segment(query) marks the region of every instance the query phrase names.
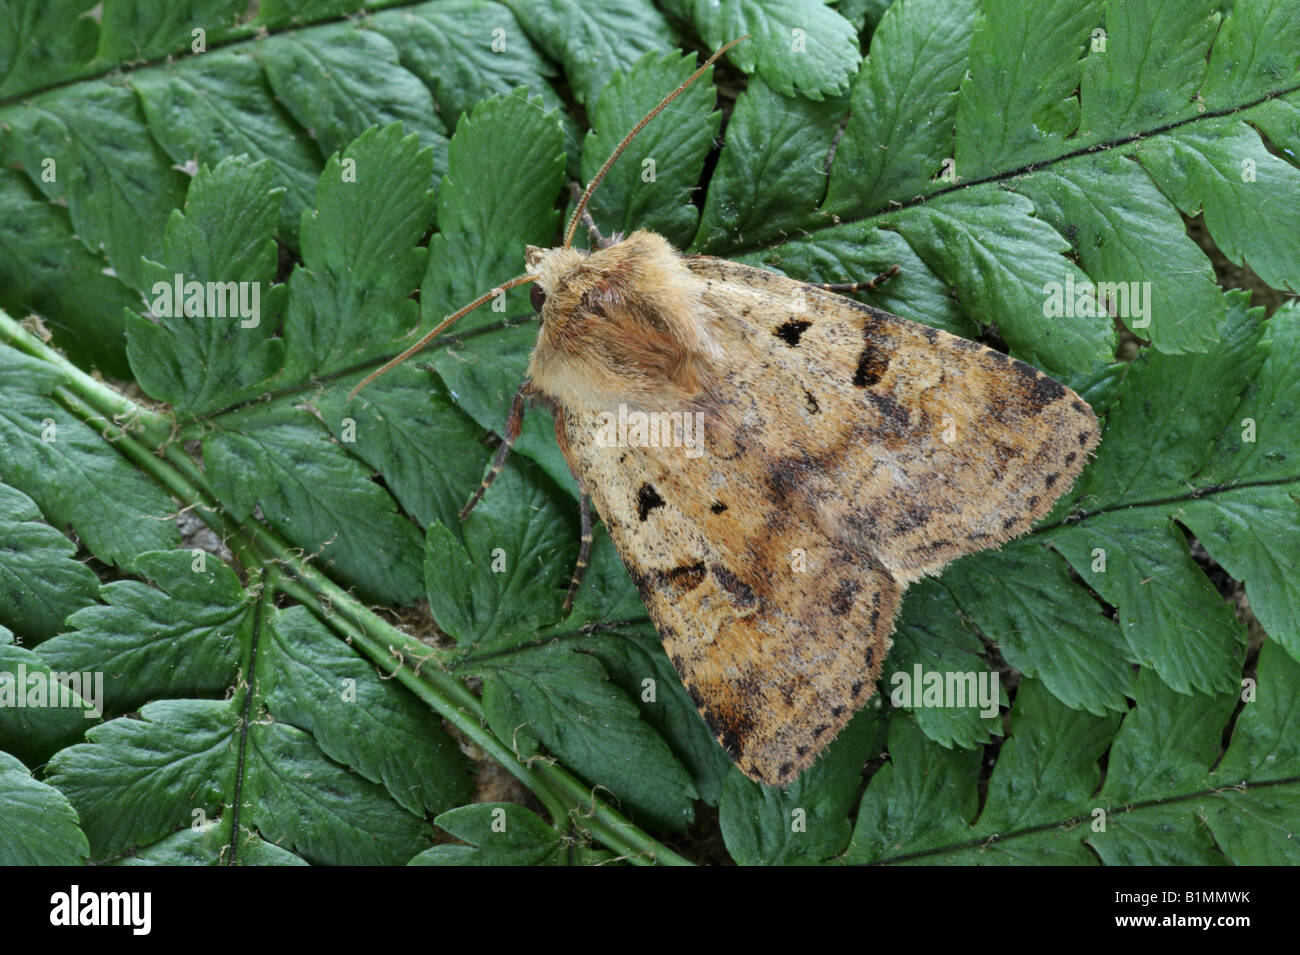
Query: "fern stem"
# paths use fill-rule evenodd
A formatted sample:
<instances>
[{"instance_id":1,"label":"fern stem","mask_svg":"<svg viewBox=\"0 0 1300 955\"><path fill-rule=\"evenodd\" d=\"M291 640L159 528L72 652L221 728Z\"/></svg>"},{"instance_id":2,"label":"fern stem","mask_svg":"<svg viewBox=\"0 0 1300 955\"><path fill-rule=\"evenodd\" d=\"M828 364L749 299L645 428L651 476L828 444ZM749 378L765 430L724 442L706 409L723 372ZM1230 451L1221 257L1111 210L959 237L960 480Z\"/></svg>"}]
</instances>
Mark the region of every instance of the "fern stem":
<instances>
[{"instance_id":1,"label":"fern stem","mask_svg":"<svg viewBox=\"0 0 1300 955\"><path fill-rule=\"evenodd\" d=\"M136 432L155 446L162 446L170 440L173 432L173 422L169 416L150 410L121 394L105 383L96 379L72 363L54 348L42 341L5 312L0 309L0 340L27 354L40 359L56 367L70 379L69 386L100 414L104 415L124 431Z\"/></svg>"}]
</instances>

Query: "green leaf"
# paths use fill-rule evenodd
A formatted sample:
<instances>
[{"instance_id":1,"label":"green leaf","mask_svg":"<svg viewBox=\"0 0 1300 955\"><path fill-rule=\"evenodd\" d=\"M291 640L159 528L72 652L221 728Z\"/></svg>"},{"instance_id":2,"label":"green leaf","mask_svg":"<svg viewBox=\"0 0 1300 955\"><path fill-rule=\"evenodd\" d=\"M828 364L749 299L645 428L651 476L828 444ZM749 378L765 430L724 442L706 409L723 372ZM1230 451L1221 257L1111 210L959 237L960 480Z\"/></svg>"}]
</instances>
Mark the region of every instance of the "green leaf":
<instances>
[{"instance_id":1,"label":"green leaf","mask_svg":"<svg viewBox=\"0 0 1300 955\"><path fill-rule=\"evenodd\" d=\"M214 487L230 512L246 518L259 505L268 522L305 550L334 565L334 570L372 599L397 603L412 602L420 592L419 565L420 543L418 529L396 510L393 500L382 488L368 480L368 470L329 440L320 424L305 411L279 406L262 406L223 420L224 429L211 433L203 442L203 454Z\"/></svg>"},{"instance_id":2,"label":"green leaf","mask_svg":"<svg viewBox=\"0 0 1300 955\"><path fill-rule=\"evenodd\" d=\"M0 552L0 624L20 632L28 644L36 644L59 632L65 619L74 611L94 601L98 591L98 580L90 569L74 558L76 547L68 538L44 522L39 509L29 497L16 489L0 483Z\"/></svg>"},{"instance_id":3,"label":"green leaf","mask_svg":"<svg viewBox=\"0 0 1300 955\"><path fill-rule=\"evenodd\" d=\"M428 267L421 290L421 323L430 328L455 310L523 271L523 249L527 244L552 245L559 219L554 204L562 183L563 157L562 131L556 115L544 112L540 101L517 94L484 100L460 123L449 150L448 173L439 192L437 216L440 233L430 239ZM517 289L466 318L456 329L457 334L531 311L527 289ZM518 376L510 383L511 393L518 384ZM445 360L434 360L441 372Z\"/></svg>"},{"instance_id":4,"label":"green leaf","mask_svg":"<svg viewBox=\"0 0 1300 955\"><path fill-rule=\"evenodd\" d=\"M847 816L858 796L861 783L860 770L871 754L876 729L874 715L870 709L858 712L818 761L783 789L768 788L745 777L734 766L724 785L719 809L722 832L729 852L741 865L770 864L810 864L828 860L845 850L852 828Z\"/></svg>"},{"instance_id":5,"label":"green leaf","mask_svg":"<svg viewBox=\"0 0 1300 955\"><path fill-rule=\"evenodd\" d=\"M435 111L432 95L420 79L402 66L397 48L380 33L340 24L270 38L259 45L259 55L276 96L300 126L312 130L323 156L337 152L372 127L401 123L425 147L432 147L439 158L445 154L447 128Z\"/></svg>"},{"instance_id":6,"label":"green leaf","mask_svg":"<svg viewBox=\"0 0 1300 955\"><path fill-rule=\"evenodd\" d=\"M391 41L398 48L403 66L422 79L434 95L439 115L449 129L456 129L462 114L468 114L479 101L526 86L530 94L539 95L547 112L563 105L552 84L558 70L534 48L510 8L489 0L442 0L372 15L368 24Z\"/></svg>"},{"instance_id":7,"label":"green leaf","mask_svg":"<svg viewBox=\"0 0 1300 955\"><path fill-rule=\"evenodd\" d=\"M911 711L917 725L928 737L944 746L976 747L989 741L990 735L1002 736L1002 722L998 707L1004 701L1004 690L991 700L992 712L987 712L977 697L967 698L962 706L917 706L915 691L929 673L941 674L946 685L949 673L975 675L977 688L982 680L987 687L993 676L983 655L984 648L979 638L962 619L956 601L943 587L933 581L922 581L910 588L897 621L887 667L884 671L880 692L895 705Z\"/></svg>"},{"instance_id":8,"label":"green leaf","mask_svg":"<svg viewBox=\"0 0 1300 955\"><path fill-rule=\"evenodd\" d=\"M162 258L144 262L142 280L150 290L151 309L146 316L132 311L126 318L129 358L137 378L150 396L170 402L181 414L198 415L259 394L258 385L278 372L283 362L283 341L272 336L280 324L286 287L273 284L278 256L273 234L281 196L272 187L271 167L264 161L252 166L238 160L224 160L213 170L201 168L187 193L186 214L174 210L164 235Z\"/></svg>"},{"instance_id":9,"label":"green leaf","mask_svg":"<svg viewBox=\"0 0 1300 955\"><path fill-rule=\"evenodd\" d=\"M1219 14L1207 4L1167 4L1155 0L1106 4L1105 50L1094 50L1087 56L1080 98L1082 127L1094 139L1118 138L1133 128L1153 128L1197 113L1195 98L1206 74L1205 54L1218 26ZM1159 56L1152 56L1153 48L1161 51Z\"/></svg>"},{"instance_id":10,"label":"green leaf","mask_svg":"<svg viewBox=\"0 0 1300 955\"><path fill-rule=\"evenodd\" d=\"M176 165L193 161L215 167L224 158L246 154L256 161L265 159L272 168L274 185L285 189L279 217L279 230L296 247L300 217L311 207L323 158L319 149L305 130L296 125L272 92L262 68L251 50L226 48L136 73L133 78L151 133Z\"/></svg>"},{"instance_id":11,"label":"green leaf","mask_svg":"<svg viewBox=\"0 0 1300 955\"><path fill-rule=\"evenodd\" d=\"M728 58L745 73L757 71L772 88L788 97L798 93L815 101L843 94L862 57L853 24L818 0L693 0L695 28L714 50L746 34L751 38L729 51Z\"/></svg>"},{"instance_id":12,"label":"green leaf","mask_svg":"<svg viewBox=\"0 0 1300 955\"><path fill-rule=\"evenodd\" d=\"M102 30L99 58L140 61L164 57L192 45L194 24L202 24L202 38L209 45L239 34L242 22L247 18L245 10L231 0L182 0L178 2L163 2L159 0L142 0L131 4L111 4L102 13ZM201 51L191 47L191 53Z\"/></svg>"},{"instance_id":13,"label":"green leaf","mask_svg":"<svg viewBox=\"0 0 1300 955\"><path fill-rule=\"evenodd\" d=\"M0 749L34 767L41 765L56 751L80 740L85 732L95 724L100 714L94 707L104 705L96 690L96 672L52 671L45 661L33 651L12 644L12 633L0 624ZM102 672L98 676L102 690Z\"/></svg>"},{"instance_id":14,"label":"green leaf","mask_svg":"<svg viewBox=\"0 0 1300 955\"><path fill-rule=\"evenodd\" d=\"M820 231L813 236L794 238L778 246L737 257L741 261L807 281L831 284L869 280L898 264L905 279L890 279L873 291L859 293L856 297L877 307L967 337L978 336L978 326L957 304L951 287L929 268L901 235L863 223L853 223Z\"/></svg>"},{"instance_id":15,"label":"green leaf","mask_svg":"<svg viewBox=\"0 0 1300 955\"><path fill-rule=\"evenodd\" d=\"M0 32L0 95L7 97L57 83L75 74L80 67L95 56L98 33L94 19L84 15L96 4L88 0L55 0L48 3L34 3L10 6L5 14L6 29Z\"/></svg>"},{"instance_id":16,"label":"green leaf","mask_svg":"<svg viewBox=\"0 0 1300 955\"><path fill-rule=\"evenodd\" d=\"M170 498L119 455L97 433L48 396L66 377L47 363L0 345L0 460L4 466L3 480L32 497L46 518L58 526L70 523L88 550L103 561L130 568L141 552L170 548L179 544L179 532L165 516L173 510Z\"/></svg>"},{"instance_id":17,"label":"green leaf","mask_svg":"<svg viewBox=\"0 0 1300 955\"><path fill-rule=\"evenodd\" d=\"M1071 279L1076 287L1087 278L1060 254L1068 248L1063 238L1044 221L1033 217L1031 204L1023 197L988 185L949 194L924 206L891 215L889 221L903 235L932 270L956 289L964 308L977 320L982 316L996 317L998 329L1014 354L1058 376L1088 370L1114 353L1114 333L1108 316L1082 316L1066 320L1049 317L1044 300L1044 275L1063 284Z\"/></svg>"},{"instance_id":18,"label":"green leaf","mask_svg":"<svg viewBox=\"0 0 1300 955\"><path fill-rule=\"evenodd\" d=\"M663 15L647 0L505 0L508 6L533 42L552 60L562 63L575 98L589 110L595 107L601 90L616 72L625 69L648 52L666 52L673 47L675 36Z\"/></svg>"},{"instance_id":19,"label":"green leaf","mask_svg":"<svg viewBox=\"0 0 1300 955\"><path fill-rule=\"evenodd\" d=\"M435 375L409 364L392 370L349 402L342 386L327 391L320 397L319 410L338 443L384 476L386 485L403 509L423 527L436 520L456 531L460 526L458 515L481 479L483 465L478 456L452 453L477 443L482 431L459 410Z\"/></svg>"},{"instance_id":20,"label":"green leaf","mask_svg":"<svg viewBox=\"0 0 1300 955\"><path fill-rule=\"evenodd\" d=\"M968 77L963 80L957 108L956 170L961 177L976 178L1061 153L1065 138L1079 127L1079 103L1075 96L1083 66L1080 56L1091 30L1100 25L1102 3L1097 0L1044 7L1029 0L986 4L971 41Z\"/></svg>"},{"instance_id":21,"label":"green leaf","mask_svg":"<svg viewBox=\"0 0 1300 955\"><path fill-rule=\"evenodd\" d=\"M131 287L141 289L140 259L150 251L171 210L180 205L186 182L150 137L138 135L143 121L135 94L122 87L96 83L84 89L58 88L18 107L0 108L0 145L5 153L18 159L34 185L52 201L65 202L78 238L94 254L103 246L112 269Z\"/></svg>"},{"instance_id":22,"label":"green leaf","mask_svg":"<svg viewBox=\"0 0 1300 955\"><path fill-rule=\"evenodd\" d=\"M118 854L131 845L154 841L175 829L214 820L231 788L240 754L244 754L241 822L255 825L264 838L317 862L339 864L396 864L409 858L427 832L424 822L398 808L380 788L330 762L301 730L275 722L241 729L238 708L230 701L153 701L140 710L141 719L118 718L87 733L91 742L64 749L50 762L48 779L67 796L80 815L96 859ZM133 807L130 814L114 811L123 799Z\"/></svg>"},{"instance_id":23,"label":"green leaf","mask_svg":"<svg viewBox=\"0 0 1300 955\"><path fill-rule=\"evenodd\" d=\"M445 812L434 820L437 825L468 845L438 845L424 851L411 860L410 865L501 865L510 866L554 864L562 850L558 834L528 809L511 803L478 803Z\"/></svg>"},{"instance_id":24,"label":"green leaf","mask_svg":"<svg viewBox=\"0 0 1300 955\"><path fill-rule=\"evenodd\" d=\"M230 856L229 834L222 825L214 825L209 827L189 828L178 831L115 861L115 865L134 866L225 865ZM287 850L266 842L255 833L241 828L238 852L232 864L239 865L284 865L304 866L309 863Z\"/></svg>"},{"instance_id":25,"label":"green leaf","mask_svg":"<svg viewBox=\"0 0 1300 955\"><path fill-rule=\"evenodd\" d=\"M1269 153L1256 131L1236 117L1185 127L1143 144L1137 156L1165 194L1188 216L1203 215L1211 236L1227 258L1238 265L1247 263L1263 281L1276 288L1300 289L1300 242L1284 211L1300 204L1300 169ZM1242 209L1251 209L1249 226L1243 219Z\"/></svg>"},{"instance_id":26,"label":"green leaf","mask_svg":"<svg viewBox=\"0 0 1300 955\"><path fill-rule=\"evenodd\" d=\"M122 312L138 300L119 279L105 272L103 257L88 251L76 237L66 209L41 197L33 185L12 169L0 169L0 306L15 314L39 313L57 346L80 365L99 367L107 376L124 377L128 374L122 330ZM68 289L73 287L83 293L73 300Z\"/></svg>"},{"instance_id":27,"label":"green leaf","mask_svg":"<svg viewBox=\"0 0 1300 955\"><path fill-rule=\"evenodd\" d=\"M976 22L975 0L907 0L889 5L872 39L871 54L856 77L851 93L851 114L831 167L825 210L836 214L881 211L889 201L934 190L933 177L939 173L944 159L951 157L958 86L968 66L968 39Z\"/></svg>"},{"instance_id":28,"label":"green leaf","mask_svg":"<svg viewBox=\"0 0 1300 955\"><path fill-rule=\"evenodd\" d=\"M248 797L257 804L256 821L260 833L270 842L294 850L314 863L356 865L399 864L412 856L412 849L429 836L424 820L399 810L383 790L326 759L307 734L284 724L274 724L258 735L250 754L256 760L248 769Z\"/></svg>"},{"instance_id":29,"label":"green leaf","mask_svg":"<svg viewBox=\"0 0 1300 955\"><path fill-rule=\"evenodd\" d=\"M511 740L523 756L535 751L535 738L580 775L606 786L635 818L642 815L656 827L681 832L694 819L692 801L698 794L688 774L663 741L642 719L626 695L608 681L606 671L595 657L559 642L469 660L465 666L484 680L484 707L489 725L500 738Z\"/></svg>"},{"instance_id":30,"label":"green leaf","mask_svg":"<svg viewBox=\"0 0 1300 955\"><path fill-rule=\"evenodd\" d=\"M690 200L720 124L720 115L712 110L715 94L707 73L668 106L669 121L652 124L634 139L592 198L587 209L605 233L627 234L637 229L655 230L677 246L688 245L697 228L698 212ZM583 144L582 175L589 182L626 134L669 92L686 80L695 70L695 57L672 53L662 56L646 55L624 72L615 76L603 90L599 104L591 110L592 128Z\"/></svg>"},{"instance_id":31,"label":"green leaf","mask_svg":"<svg viewBox=\"0 0 1300 955\"><path fill-rule=\"evenodd\" d=\"M286 374L292 381L350 368L365 360L391 353L398 338L415 328L417 307L410 297L426 265L426 250L416 245L430 225L432 204L428 188L433 152L420 146L415 134L404 136L400 125L371 129L327 161L317 189L314 211L304 214L301 231L303 265L292 272L284 334L287 362Z\"/></svg>"},{"instance_id":32,"label":"green leaf","mask_svg":"<svg viewBox=\"0 0 1300 955\"><path fill-rule=\"evenodd\" d=\"M608 630L598 634L570 637L569 644L598 658L611 681L638 705L641 716L668 744L673 753L689 772L701 800L710 805L717 805L724 781L732 767L730 759L716 742L667 657L652 625L646 623Z\"/></svg>"},{"instance_id":33,"label":"green leaf","mask_svg":"<svg viewBox=\"0 0 1300 955\"><path fill-rule=\"evenodd\" d=\"M860 805L849 848L842 858L845 863L860 864L885 858L905 860L909 855L964 841L970 838L970 825L977 814L978 794L976 787L981 759L980 750L940 749L925 743L926 736L916 720L896 714L889 722L888 741L889 761L874 774Z\"/></svg>"},{"instance_id":34,"label":"green leaf","mask_svg":"<svg viewBox=\"0 0 1300 955\"><path fill-rule=\"evenodd\" d=\"M167 551L140 555L134 568L154 583L154 587L132 580L113 581L99 589L101 601L78 611L68 618L68 631L40 645L39 656L52 668L63 671L103 671L105 682L104 712L116 714L128 712L157 697L218 696L235 681L240 646L250 638L253 626L250 601L233 570L206 552Z\"/></svg>"},{"instance_id":35,"label":"green leaf","mask_svg":"<svg viewBox=\"0 0 1300 955\"><path fill-rule=\"evenodd\" d=\"M269 710L276 719L311 733L324 753L373 782L381 782L396 801L413 813L436 812L467 800L472 796L467 760L425 706L381 680L375 669L337 639L303 607L291 607L273 614L267 631L273 652L262 655L263 688Z\"/></svg>"},{"instance_id":36,"label":"green leaf","mask_svg":"<svg viewBox=\"0 0 1300 955\"><path fill-rule=\"evenodd\" d=\"M237 715L228 701L166 701L151 702L140 711L141 719L121 718L99 725L86 734L90 742L69 747L56 754L47 768L47 779L67 796L79 815L95 858L111 855L131 845L149 841L190 823L196 808L209 818L217 814L226 780L225 765L233 753L231 742ZM133 808L129 814L115 811L124 800Z\"/></svg>"},{"instance_id":37,"label":"green leaf","mask_svg":"<svg viewBox=\"0 0 1300 955\"><path fill-rule=\"evenodd\" d=\"M780 95L756 77L737 100L726 130L726 148L722 151L708 191L693 249L718 256L735 248L755 245L796 231L820 205L825 188L823 177L829 161L831 145L844 107L836 102L819 102Z\"/></svg>"},{"instance_id":38,"label":"green leaf","mask_svg":"<svg viewBox=\"0 0 1300 955\"><path fill-rule=\"evenodd\" d=\"M1183 229L1175 210L1136 164L1109 153L1101 153L1055 170L1043 170L1024 181L1018 188L1036 204L1038 214L1068 239L1080 265L1097 286L1094 299L1105 298L1135 331L1163 352L1201 352L1218 342L1226 308L1208 260ZM1164 268L1178 273L1178 282L1138 280L1145 276L1159 275ZM1103 290L1100 283L1113 283L1114 290ZM1139 301L1145 306L1145 314L1137 315Z\"/></svg>"},{"instance_id":39,"label":"green leaf","mask_svg":"<svg viewBox=\"0 0 1300 955\"><path fill-rule=\"evenodd\" d=\"M576 557L576 525L571 506L557 488L524 461L510 461L463 526L464 544L444 524L431 524L426 539L425 582L431 613L441 629L476 654L512 646L532 636L539 626L555 622L560 616L565 591Z\"/></svg>"},{"instance_id":40,"label":"green leaf","mask_svg":"<svg viewBox=\"0 0 1300 955\"><path fill-rule=\"evenodd\" d=\"M1292 40L1300 30L1300 7L1286 0L1243 0L1232 7L1232 15L1220 22L1206 73L1206 84L1200 91L1209 109L1229 108L1271 91L1294 85L1298 68L1290 54L1293 50Z\"/></svg>"},{"instance_id":41,"label":"green leaf","mask_svg":"<svg viewBox=\"0 0 1300 955\"><path fill-rule=\"evenodd\" d=\"M1065 563L1033 538L1011 543L999 550L974 555L958 563L942 582L983 637L995 643L1004 659L1026 676L1037 677L1056 698L1068 706L1101 716L1110 711L1124 711L1132 688L1132 655L1121 631L1070 579ZM998 581L1013 581L1012 586L998 586Z\"/></svg>"},{"instance_id":42,"label":"green leaf","mask_svg":"<svg viewBox=\"0 0 1300 955\"><path fill-rule=\"evenodd\" d=\"M32 778L20 761L0 751L0 866L81 865L90 852L86 836L78 827L77 813L68 800L56 789Z\"/></svg>"}]
</instances>

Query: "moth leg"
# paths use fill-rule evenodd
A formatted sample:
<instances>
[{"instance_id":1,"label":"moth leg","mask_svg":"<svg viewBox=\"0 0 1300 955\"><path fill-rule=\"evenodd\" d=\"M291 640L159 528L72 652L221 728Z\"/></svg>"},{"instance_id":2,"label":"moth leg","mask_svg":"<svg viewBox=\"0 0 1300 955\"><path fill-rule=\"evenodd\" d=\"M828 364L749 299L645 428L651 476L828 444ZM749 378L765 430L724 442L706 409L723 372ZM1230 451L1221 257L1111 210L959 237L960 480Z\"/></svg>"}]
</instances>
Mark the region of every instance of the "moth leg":
<instances>
[{"instance_id":1,"label":"moth leg","mask_svg":"<svg viewBox=\"0 0 1300 955\"><path fill-rule=\"evenodd\" d=\"M491 468L459 515L460 520L465 520L473 509L477 505L503 468L510 451L521 430L524 406L525 401L532 391L532 381L526 379L514 395L507 418L506 428L492 464Z\"/></svg>"},{"instance_id":2,"label":"moth leg","mask_svg":"<svg viewBox=\"0 0 1300 955\"><path fill-rule=\"evenodd\" d=\"M584 209L580 220L587 229L590 240L595 247L602 249L615 244L615 239L602 234L588 211ZM570 182L570 190L576 204L581 199L584 190L578 182Z\"/></svg>"},{"instance_id":3,"label":"moth leg","mask_svg":"<svg viewBox=\"0 0 1300 955\"><path fill-rule=\"evenodd\" d=\"M580 551L571 578L563 608L563 612L566 616L570 611L585 574L588 563L593 534L591 508L589 496L584 493L580 495L580 514L581 528Z\"/></svg>"},{"instance_id":4,"label":"moth leg","mask_svg":"<svg viewBox=\"0 0 1300 955\"><path fill-rule=\"evenodd\" d=\"M896 264L889 269L872 279L866 282L827 284L816 284L815 287L840 294L854 293L864 291L872 291L887 280L900 273L900 266Z\"/></svg>"}]
</instances>

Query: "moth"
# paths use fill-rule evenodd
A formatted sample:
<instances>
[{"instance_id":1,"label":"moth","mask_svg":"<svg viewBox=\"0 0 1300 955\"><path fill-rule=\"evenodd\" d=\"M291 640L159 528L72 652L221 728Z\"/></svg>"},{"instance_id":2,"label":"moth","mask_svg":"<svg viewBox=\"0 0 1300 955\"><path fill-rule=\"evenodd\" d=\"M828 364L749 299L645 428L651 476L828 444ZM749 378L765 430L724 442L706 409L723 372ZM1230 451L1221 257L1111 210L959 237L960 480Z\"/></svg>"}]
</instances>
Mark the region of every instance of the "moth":
<instances>
[{"instance_id":1,"label":"moth","mask_svg":"<svg viewBox=\"0 0 1300 955\"><path fill-rule=\"evenodd\" d=\"M581 548L565 606L569 608L589 558L593 504L659 631L665 650L713 735L745 774L764 785L783 786L811 764L873 692L889 648L896 613L907 585L962 555L1000 544L1027 531L1072 484L1098 440L1097 418L1079 395L1038 370L995 350L836 294L875 285L818 286L715 257L683 254L657 234L641 230L588 251L572 245L591 194L633 137L730 47L721 49L632 129L579 197L559 248L525 250L526 272L467 305L356 387L355 392L502 290L527 283L541 323L525 381L514 398L496 459L461 516L466 517L503 466L530 398L553 410L556 438L581 491ZM668 421L656 442L610 439L610 422ZM695 456L684 449L685 421L696 424L701 447Z\"/></svg>"}]
</instances>

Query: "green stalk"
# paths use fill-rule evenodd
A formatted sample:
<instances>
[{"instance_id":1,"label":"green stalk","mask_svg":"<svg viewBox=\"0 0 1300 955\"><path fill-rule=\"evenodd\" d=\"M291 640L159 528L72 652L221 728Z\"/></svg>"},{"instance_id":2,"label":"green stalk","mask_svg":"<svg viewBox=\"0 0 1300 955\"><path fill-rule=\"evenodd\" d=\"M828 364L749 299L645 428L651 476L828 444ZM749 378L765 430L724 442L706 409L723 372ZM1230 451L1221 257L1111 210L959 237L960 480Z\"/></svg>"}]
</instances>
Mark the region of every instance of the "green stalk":
<instances>
[{"instance_id":1,"label":"green stalk","mask_svg":"<svg viewBox=\"0 0 1300 955\"><path fill-rule=\"evenodd\" d=\"M39 358L56 367L70 379L69 387L84 398L98 413L113 421L123 432L136 432L156 447L160 447L172 440L173 424L171 417L148 409L126 397L85 372L27 330L4 311L0 309L0 340L33 357Z\"/></svg>"}]
</instances>

